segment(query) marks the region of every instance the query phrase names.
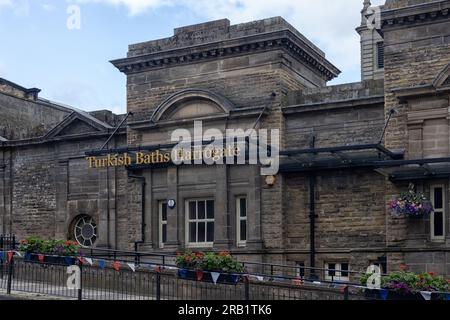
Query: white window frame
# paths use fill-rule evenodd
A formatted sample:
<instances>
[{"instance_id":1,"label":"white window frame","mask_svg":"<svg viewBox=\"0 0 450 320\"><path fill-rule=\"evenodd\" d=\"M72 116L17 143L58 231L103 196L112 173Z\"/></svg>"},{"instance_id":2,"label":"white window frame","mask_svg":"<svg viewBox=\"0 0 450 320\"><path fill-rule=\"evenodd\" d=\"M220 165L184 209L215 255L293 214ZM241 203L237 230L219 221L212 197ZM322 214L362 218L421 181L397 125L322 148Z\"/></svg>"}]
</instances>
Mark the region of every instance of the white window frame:
<instances>
[{"instance_id":1,"label":"white window frame","mask_svg":"<svg viewBox=\"0 0 450 320\"><path fill-rule=\"evenodd\" d=\"M206 213L207 204L206 206L207 201L213 201L215 207L215 200L212 198L203 198L201 199L193 199L185 200L185 234L186 246L189 248L212 248L215 242L190 242L190 232L189 228L190 226L190 222L199 222L199 221L208 223L209 222L213 222L215 225L215 218L213 219L207 218L207 211ZM196 208L198 208L198 202L205 202L205 219L190 219L189 208L189 202L193 202L197 202ZM197 229L197 239L198 237L198 227ZM205 233L207 233L207 229L205 229ZM214 216L217 214L214 212ZM215 231L214 234L215 237Z\"/></svg>"},{"instance_id":2,"label":"white window frame","mask_svg":"<svg viewBox=\"0 0 450 320\"><path fill-rule=\"evenodd\" d=\"M432 204L435 211L442 212L443 222L443 235L441 236L435 236L434 224L435 220L435 212L431 213L430 218L430 237L432 241L445 241L446 229L445 231L446 225L446 190L444 185L440 184L435 184L437 185L431 185L430 192L430 199ZM438 188L442 188L442 208L437 210L436 211L435 204L435 189Z\"/></svg>"},{"instance_id":3,"label":"white window frame","mask_svg":"<svg viewBox=\"0 0 450 320\"><path fill-rule=\"evenodd\" d=\"M328 262L330 263L325 263L325 267L323 268L327 269L331 269L329 267L330 264L334 264L335 266L334 270L336 270L334 276L329 275L329 271L325 270L325 280L332 281L347 281L347 283L350 279L350 264L346 262ZM342 264L346 264L348 265L347 276L342 276L341 274L342 268Z\"/></svg>"},{"instance_id":4,"label":"white window frame","mask_svg":"<svg viewBox=\"0 0 450 320\"><path fill-rule=\"evenodd\" d=\"M240 225L241 221L246 221L246 231L247 229L246 239L248 238L248 201L246 196L238 196L236 199L236 225L237 245L239 247L244 247L246 246L246 242L247 240L241 240L241 238ZM246 215L245 217L241 217L240 206L240 201L245 198L246 204Z\"/></svg>"},{"instance_id":5,"label":"white window frame","mask_svg":"<svg viewBox=\"0 0 450 320\"><path fill-rule=\"evenodd\" d=\"M162 217L163 210L162 210L164 203L167 207L167 202L165 201L159 201L158 208L159 214L158 218L159 232L159 248L164 248L163 237L163 226L166 225L166 233L167 231L167 220L163 222ZM168 206L167 209L168 211ZM167 219L167 215L166 218Z\"/></svg>"}]
</instances>

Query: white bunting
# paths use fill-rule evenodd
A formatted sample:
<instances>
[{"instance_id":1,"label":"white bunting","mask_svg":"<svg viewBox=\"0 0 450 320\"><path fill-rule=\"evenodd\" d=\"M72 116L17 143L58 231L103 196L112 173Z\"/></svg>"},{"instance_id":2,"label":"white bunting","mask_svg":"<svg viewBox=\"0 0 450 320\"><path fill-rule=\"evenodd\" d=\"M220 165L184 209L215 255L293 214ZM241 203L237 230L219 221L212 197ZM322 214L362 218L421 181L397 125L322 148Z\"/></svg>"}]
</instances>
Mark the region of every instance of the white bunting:
<instances>
[{"instance_id":1,"label":"white bunting","mask_svg":"<svg viewBox=\"0 0 450 320\"><path fill-rule=\"evenodd\" d=\"M14 253L15 253L20 257L22 257L22 254L18 251L14 251Z\"/></svg>"},{"instance_id":2,"label":"white bunting","mask_svg":"<svg viewBox=\"0 0 450 320\"><path fill-rule=\"evenodd\" d=\"M218 279L220 275L220 273L215 272L211 272L212 279L214 283L215 284L216 284Z\"/></svg>"},{"instance_id":3,"label":"white bunting","mask_svg":"<svg viewBox=\"0 0 450 320\"><path fill-rule=\"evenodd\" d=\"M259 281L264 281L264 277L262 276L255 276L255 278Z\"/></svg>"},{"instance_id":4,"label":"white bunting","mask_svg":"<svg viewBox=\"0 0 450 320\"><path fill-rule=\"evenodd\" d=\"M134 263L127 263L127 264L134 273L136 268L136 267Z\"/></svg>"},{"instance_id":5,"label":"white bunting","mask_svg":"<svg viewBox=\"0 0 450 320\"><path fill-rule=\"evenodd\" d=\"M86 262L88 262L88 264L92 266L93 265L93 261L92 258L85 258Z\"/></svg>"},{"instance_id":6,"label":"white bunting","mask_svg":"<svg viewBox=\"0 0 450 320\"><path fill-rule=\"evenodd\" d=\"M422 291L420 292L424 299L428 301L432 299L431 298L432 293L427 291Z\"/></svg>"}]
</instances>

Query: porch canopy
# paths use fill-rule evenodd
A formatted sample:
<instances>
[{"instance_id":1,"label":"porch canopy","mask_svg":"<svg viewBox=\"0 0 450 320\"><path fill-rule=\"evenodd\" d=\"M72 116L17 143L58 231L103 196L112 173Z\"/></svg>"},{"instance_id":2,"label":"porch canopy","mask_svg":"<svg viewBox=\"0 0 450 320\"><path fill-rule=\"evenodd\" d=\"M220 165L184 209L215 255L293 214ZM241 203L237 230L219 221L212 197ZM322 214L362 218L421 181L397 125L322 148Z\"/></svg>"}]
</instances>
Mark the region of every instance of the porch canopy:
<instances>
[{"instance_id":1,"label":"porch canopy","mask_svg":"<svg viewBox=\"0 0 450 320\"><path fill-rule=\"evenodd\" d=\"M380 173L387 177L392 181L403 181L444 178L450 177L450 157L431 158L408 160L404 160L404 152L392 151L379 144L365 144L361 145L339 146L334 147L288 150L280 152L281 157L280 172L284 173L301 172L312 172L328 170L349 169L366 168Z\"/></svg>"}]
</instances>

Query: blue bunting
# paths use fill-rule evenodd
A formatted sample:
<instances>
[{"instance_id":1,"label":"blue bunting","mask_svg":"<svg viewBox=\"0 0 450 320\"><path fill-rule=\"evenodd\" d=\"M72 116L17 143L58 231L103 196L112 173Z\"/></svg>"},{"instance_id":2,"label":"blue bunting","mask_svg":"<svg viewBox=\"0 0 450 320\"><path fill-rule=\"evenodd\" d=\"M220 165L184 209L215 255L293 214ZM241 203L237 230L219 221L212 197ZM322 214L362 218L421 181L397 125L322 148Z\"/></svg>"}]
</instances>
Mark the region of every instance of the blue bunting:
<instances>
[{"instance_id":1,"label":"blue bunting","mask_svg":"<svg viewBox=\"0 0 450 320\"><path fill-rule=\"evenodd\" d=\"M388 290L384 289L380 289L380 296L382 300L387 300L389 292Z\"/></svg>"},{"instance_id":2,"label":"blue bunting","mask_svg":"<svg viewBox=\"0 0 450 320\"><path fill-rule=\"evenodd\" d=\"M103 260L98 260L98 266L102 269L104 269L106 265L106 262Z\"/></svg>"}]
</instances>

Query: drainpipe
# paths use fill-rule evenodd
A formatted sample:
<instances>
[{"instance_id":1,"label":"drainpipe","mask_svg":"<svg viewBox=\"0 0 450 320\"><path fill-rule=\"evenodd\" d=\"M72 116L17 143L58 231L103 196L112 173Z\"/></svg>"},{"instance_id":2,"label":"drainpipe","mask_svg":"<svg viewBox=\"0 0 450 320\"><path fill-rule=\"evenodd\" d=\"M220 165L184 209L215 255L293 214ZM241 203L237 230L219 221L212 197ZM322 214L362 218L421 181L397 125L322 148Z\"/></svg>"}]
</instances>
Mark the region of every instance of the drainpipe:
<instances>
[{"instance_id":1,"label":"drainpipe","mask_svg":"<svg viewBox=\"0 0 450 320\"><path fill-rule=\"evenodd\" d=\"M315 272L315 256L316 252L315 245L315 222L316 218L315 205L315 195L316 177L314 173L309 176L309 190L310 216L309 214L310 222L310 268L311 266L310 276L312 280L316 280L317 276Z\"/></svg>"},{"instance_id":2,"label":"drainpipe","mask_svg":"<svg viewBox=\"0 0 450 320\"><path fill-rule=\"evenodd\" d=\"M141 240L137 241L134 242L135 253L136 252L138 252L138 248L139 244L141 244L145 243L145 235L146 223L146 219L145 214L146 216L145 208L146 202L145 204L146 185L146 181L145 177L136 175L128 174L128 177L134 179L141 181L142 192L141 205Z\"/></svg>"}]
</instances>

